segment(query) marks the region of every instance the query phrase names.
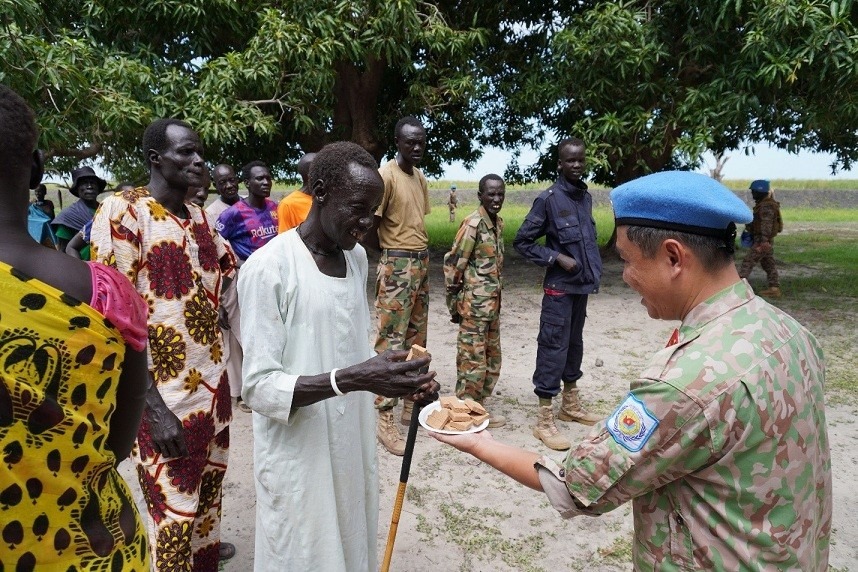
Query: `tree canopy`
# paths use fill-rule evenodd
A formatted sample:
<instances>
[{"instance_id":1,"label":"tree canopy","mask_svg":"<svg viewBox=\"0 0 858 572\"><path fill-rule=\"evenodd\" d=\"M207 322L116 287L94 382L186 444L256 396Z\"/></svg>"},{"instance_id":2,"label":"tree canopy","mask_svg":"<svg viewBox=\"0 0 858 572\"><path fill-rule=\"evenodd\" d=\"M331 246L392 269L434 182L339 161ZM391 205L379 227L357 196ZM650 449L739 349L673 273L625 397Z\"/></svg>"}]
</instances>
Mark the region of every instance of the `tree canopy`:
<instances>
[{"instance_id":1,"label":"tree canopy","mask_svg":"<svg viewBox=\"0 0 858 572\"><path fill-rule=\"evenodd\" d=\"M477 110L470 109L479 84L473 53L483 41L483 31L475 28L455 29L449 26L436 6L428 2L371 0L362 2L327 0L277 2L217 0L155 0L143 3L120 0L37 2L33 0L0 0L0 56L5 61L0 80L22 94L37 111L42 135L40 142L52 168L66 172L83 159L98 159L110 171L125 176L142 173L140 139L144 128L153 118L169 116L186 119L200 132L210 158L237 164L261 157L277 171L288 167L304 151L316 150L329 141L344 139L358 142L378 158L392 147L392 129L399 115L420 115L432 131L443 135L428 157L427 170L438 174L441 164L454 158L473 163L480 155L473 142L482 127Z\"/></svg>"},{"instance_id":2,"label":"tree canopy","mask_svg":"<svg viewBox=\"0 0 858 572\"><path fill-rule=\"evenodd\" d=\"M719 2L678 0L628 1L578 3L578 10L532 32L530 42L543 48L512 63L521 73L495 76L505 110L505 125L494 126L497 138L504 138L510 119L519 121L521 132L532 126L527 142L538 144L548 135L580 135L588 142L596 180L611 186L657 170L694 167L707 149L719 154L762 141L792 152L802 149L834 153L837 167L849 168L858 154L858 10L852 1L778 0L726 0ZM523 178L551 178L556 171L556 155L554 146L533 167L509 173Z\"/></svg>"},{"instance_id":3,"label":"tree canopy","mask_svg":"<svg viewBox=\"0 0 858 572\"><path fill-rule=\"evenodd\" d=\"M379 159L393 150L392 127L399 116L412 113L423 119L431 135L424 166L429 175L439 175L443 164L457 159L473 165L486 143L515 151L527 145L537 148L571 134L586 139L596 181L613 185L652 171L694 166L706 149L720 154L763 141L791 151L806 149L834 153L839 167L848 168L858 157L858 9L852 0L647 0L603 1L516 0L507 3L485 0L313 0L153 0L143 3L120 0L67 1L0 0L0 80L22 94L37 111L49 167L66 173L83 160L96 160L119 177L143 176L140 140L144 127L155 117L174 116L189 120L202 135L208 159L238 164L260 158L282 174L302 154L337 139L355 140ZM557 152L552 145L534 166L511 165L506 174L513 178L554 178Z\"/></svg>"}]
</instances>

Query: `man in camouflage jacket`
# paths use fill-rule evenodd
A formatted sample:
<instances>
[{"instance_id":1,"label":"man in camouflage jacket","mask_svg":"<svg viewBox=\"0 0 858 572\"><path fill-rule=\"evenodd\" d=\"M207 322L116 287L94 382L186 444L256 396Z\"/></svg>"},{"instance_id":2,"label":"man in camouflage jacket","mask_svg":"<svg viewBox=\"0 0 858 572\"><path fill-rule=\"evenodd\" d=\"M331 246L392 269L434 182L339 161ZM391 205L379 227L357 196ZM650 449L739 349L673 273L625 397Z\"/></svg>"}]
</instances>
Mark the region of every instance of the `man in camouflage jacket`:
<instances>
[{"instance_id":1,"label":"man in camouflage jacket","mask_svg":"<svg viewBox=\"0 0 858 572\"><path fill-rule=\"evenodd\" d=\"M505 184L499 175L491 174L480 179L478 193L481 206L462 221L451 250L444 258L444 269L447 303L453 322L459 322L457 345L457 375L456 394L461 398L470 398L480 402L491 395L498 380L501 366L501 351L499 321L501 300L503 257L503 220L498 214L505 199ZM490 413L489 427L499 427L506 423L502 416Z\"/></svg>"},{"instance_id":2,"label":"man in camouflage jacket","mask_svg":"<svg viewBox=\"0 0 858 572\"><path fill-rule=\"evenodd\" d=\"M753 244L743 260L739 272L740 277L747 278L758 262L767 274L768 288L758 293L763 296L778 298L782 296L779 286L779 277L773 254L773 239L782 229L782 221L779 203L771 196L769 181L765 180L756 180L751 183L750 187L755 203L753 211L753 222L747 227L753 238Z\"/></svg>"},{"instance_id":3,"label":"man in camouflage jacket","mask_svg":"<svg viewBox=\"0 0 858 572\"><path fill-rule=\"evenodd\" d=\"M611 193L617 228L617 250L624 262L623 280L639 294L651 318L682 321L664 348L656 353L620 405L559 463L534 453L499 443L483 432L462 436L432 435L473 455L533 489L542 490L562 516L599 515L631 500L634 516L633 566L636 571L729 570L827 572L832 518L831 463L825 416L823 354L814 336L791 317L755 295L746 281L739 278L732 258L736 223L750 223L752 213L734 194L713 179L691 172L662 172L625 183Z\"/></svg>"}]
</instances>

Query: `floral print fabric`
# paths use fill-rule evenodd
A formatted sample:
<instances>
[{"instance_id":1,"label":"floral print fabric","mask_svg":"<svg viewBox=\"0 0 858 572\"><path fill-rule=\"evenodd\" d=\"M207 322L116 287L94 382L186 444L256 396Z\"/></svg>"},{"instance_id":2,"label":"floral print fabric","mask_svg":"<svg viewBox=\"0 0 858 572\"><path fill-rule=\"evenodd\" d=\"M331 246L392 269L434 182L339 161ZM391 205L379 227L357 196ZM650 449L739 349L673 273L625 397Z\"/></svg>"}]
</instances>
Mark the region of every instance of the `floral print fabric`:
<instances>
[{"instance_id":1,"label":"floral print fabric","mask_svg":"<svg viewBox=\"0 0 858 572\"><path fill-rule=\"evenodd\" d=\"M144 416L133 455L138 463L138 473L151 518L149 536L155 550L153 559L158 570L188 569L205 570L206 554L213 553L216 567L219 538L221 481L226 468L231 402L225 364L227 355L217 318L224 277L234 275L235 258L228 244L217 234L202 209L186 203L187 218L178 218L154 199L144 187L106 198L97 212L92 231L93 259L122 271L148 303L149 370L166 405L182 421L189 455L181 458L165 458L154 451L148 419Z\"/></svg>"}]
</instances>

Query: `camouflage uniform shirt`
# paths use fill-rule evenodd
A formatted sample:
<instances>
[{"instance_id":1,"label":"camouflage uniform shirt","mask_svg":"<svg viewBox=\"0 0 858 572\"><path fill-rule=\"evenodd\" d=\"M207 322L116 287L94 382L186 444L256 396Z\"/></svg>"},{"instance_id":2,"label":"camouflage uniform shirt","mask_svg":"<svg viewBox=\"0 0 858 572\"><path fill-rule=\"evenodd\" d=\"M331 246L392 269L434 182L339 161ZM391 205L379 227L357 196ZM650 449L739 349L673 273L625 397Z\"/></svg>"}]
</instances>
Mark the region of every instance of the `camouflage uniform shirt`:
<instances>
[{"instance_id":1,"label":"camouflage uniform shirt","mask_svg":"<svg viewBox=\"0 0 858 572\"><path fill-rule=\"evenodd\" d=\"M633 553L635 570L790 570L827 571L832 512L831 468L823 399L824 369L822 353L814 337L791 317L753 294L746 281L740 281L691 310L680 327L678 343L659 351L612 416L595 426L588 439L571 451L561 467L544 457L536 466L549 499L564 517L601 514L633 499L635 538Z\"/></svg>"},{"instance_id":2,"label":"camouflage uniform shirt","mask_svg":"<svg viewBox=\"0 0 858 572\"><path fill-rule=\"evenodd\" d=\"M502 235L503 229L503 219L498 215L496 225L482 206L462 220L451 250L444 256L444 272L447 297L447 305L452 315L466 316L474 320L492 321L499 316L502 284L501 278L504 252Z\"/></svg>"},{"instance_id":3,"label":"camouflage uniform shirt","mask_svg":"<svg viewBox=\"0 0 858 572\"><path fill-rule=\"evenodd\" d=\"M748 227L753 236L754 243L769 242L777 235L782 226L782 222L779 203L769 196L756 203L753 209L754 216L752 223Z\"/></svg>"}]
</instances>

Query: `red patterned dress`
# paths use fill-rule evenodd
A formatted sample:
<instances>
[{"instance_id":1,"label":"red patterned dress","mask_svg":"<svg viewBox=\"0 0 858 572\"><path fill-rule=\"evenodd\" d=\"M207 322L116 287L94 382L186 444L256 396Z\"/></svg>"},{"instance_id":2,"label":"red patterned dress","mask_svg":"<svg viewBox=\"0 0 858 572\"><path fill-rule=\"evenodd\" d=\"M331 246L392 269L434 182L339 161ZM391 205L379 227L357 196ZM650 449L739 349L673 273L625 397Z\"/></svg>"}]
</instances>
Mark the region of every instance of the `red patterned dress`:
<instances>
[{"instance_id":1,"label":"red patterned dress","mask_svg":"<svg viewBox=\"0 0 858 572\"><path fill-rule=\"evenodd\" d=\"M93 259L122 271L148 303L149 370L167 406L184 423L188 457L166 458L154 451L147 417L145 413L133 453L149 514L148 528L153 561L158 570L218 570L222 482L227 464L231 402L226 370L226 348L216 320L223 278L234 274L235 260L230 248L215 231L200 208L187 204L188 218L177 218L142 187L113 195L103 202L94 219L91 239Z\"/></svg>"}]
</instances>

